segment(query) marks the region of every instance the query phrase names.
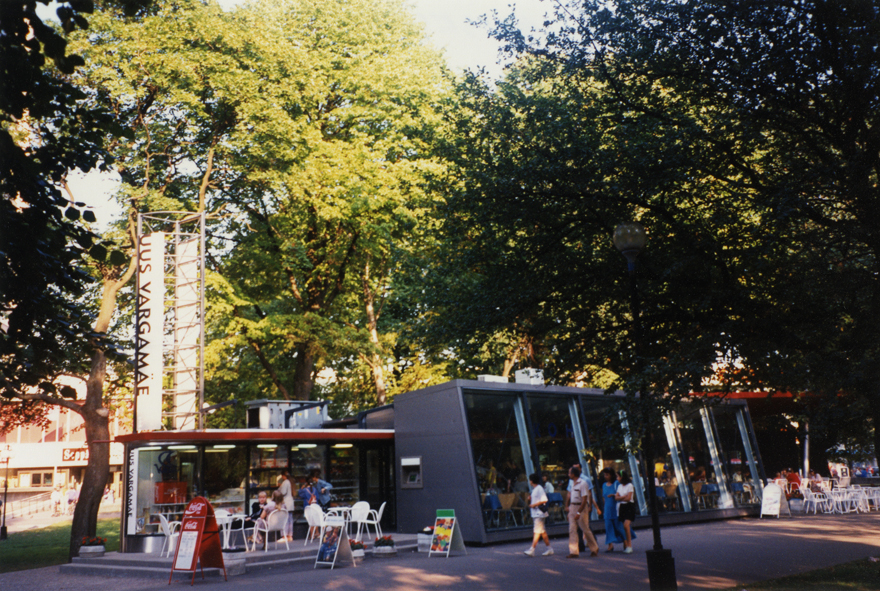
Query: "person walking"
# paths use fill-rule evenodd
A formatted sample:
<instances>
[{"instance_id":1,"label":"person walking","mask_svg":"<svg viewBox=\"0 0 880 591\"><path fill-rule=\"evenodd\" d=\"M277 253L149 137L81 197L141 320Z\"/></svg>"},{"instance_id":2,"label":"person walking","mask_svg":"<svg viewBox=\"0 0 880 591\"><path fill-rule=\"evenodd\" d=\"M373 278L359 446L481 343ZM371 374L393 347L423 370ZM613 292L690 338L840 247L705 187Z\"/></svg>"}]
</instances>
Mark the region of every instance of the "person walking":
<instances>
[{"instance_id":1,"label":"person walking","mask_svg":"<svg viewBox=\"0 0 880 591\"><path fill-rule=\"evenodd\" d=\"M529 476L529 482L531 486L530 499L530 511L533 522L533 541L531 547L523 553L529 556L534 556L536 546L542 537L548 549L541 555L546 556L554 555L554 551L550 546L549 538L546 532L545 521L548 516L546 511L548 498L544 489L540 483L541 477L536 473Z\"/></svg>"},{"instance_id":2,"label":"person walking","mask_svg":"<svg viewBox=\"0 0 880 591\"><path fill-rule=\"evenodd\" d=\"M53 517L61 515L61 506L62 494L59 487L55 486L50 496L53 508Z\"/></svg>"},{"instance_id":3,"label":"person walking","mask_svg":"<svg viewBox=\"0 0 880 591\"><path fill-rule=\"evenodd\" d=\"M609 467L604 469L600 473L603 479L602 490L602 497L604 501L605 541L607 547L605 551L611 553L614 549L614 544L625 542L625 533L621 524L618 519L617 510L617 502L615 498L619 485L614 469Z\"/></svg>"},{"instance_id":4,"label":"person walking","mask_svg":"<svg viewBox=\"0 0 880 591\"><path fill-rule=\"evenodd\" d=\"M578 531L579 525L583 533L585 542L591 552L590 557L598 556L598 545L589 527L589 517L592 506L592 495L589 491L586 481L580 477L582 472L578 466L572 466L569 472L573 485L569 496L568 509L569 533L569 553L566 558L577 558L579 554L578 542L579 538Z\"/></svg>"},{"instance_id":5,"label":"person walking","mask_svg":"<svg viewBox=\"0 0 880 591\"><path fill-rule=\"evenodd\" d=\"M617 508L618 520L622 523L625 535L624 544L624 553L629 554L633 552L632 545L632 541L635 537L632 531L632 523L635 518L634 489L631 478L625 471L620 471L618 478L620 485L617 489L614 499L618 504Z\"/></svg>"}]
</instances>

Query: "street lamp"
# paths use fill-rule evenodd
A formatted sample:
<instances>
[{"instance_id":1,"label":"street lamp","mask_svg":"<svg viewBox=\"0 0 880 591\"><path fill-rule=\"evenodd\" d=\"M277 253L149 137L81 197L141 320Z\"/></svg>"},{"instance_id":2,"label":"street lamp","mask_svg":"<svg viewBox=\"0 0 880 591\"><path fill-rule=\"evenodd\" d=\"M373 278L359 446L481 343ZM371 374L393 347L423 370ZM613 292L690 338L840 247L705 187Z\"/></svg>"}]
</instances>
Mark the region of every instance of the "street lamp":
<instances>
[{"instance_id":1,"label":"street lamp","mask_svg":"<svg viewBox=\"0 0 880 591\"><path fill-rule=\"evenodd\" d=\"M647 563L650 587L651 591L676 591L677 587L674 562L671 551L663 548L661 541L654 470L650 467L654 459L653 432L650 417L651 394L644 385L640 389L640 400L648 420L644 438L643 471L647 478L649 503L654 543L653 549L647 551ZM644 358L640 309L636 277L636 259L645 246L647 239L644 227L639 222L628 222L617 225L613 233L613 244L627 260L630 279L630 294L633 322L633 336L636 354L636 367L640 369Z\"/></svg>"},{"instance_id":2,"label":"street lamp","mask_svg":"<svg viewBox=\"0 0 880 591\"><path fill-rule=\"evenodd\" d=\"M0 526L0 540L7 539L6 513L7 505L8 486L9 476L9 463L14 454L10 445L6 445L6 447L0 454L5 462L6 466L4 486L3 502L2 523Z\"/></svg>"}]
</instances>

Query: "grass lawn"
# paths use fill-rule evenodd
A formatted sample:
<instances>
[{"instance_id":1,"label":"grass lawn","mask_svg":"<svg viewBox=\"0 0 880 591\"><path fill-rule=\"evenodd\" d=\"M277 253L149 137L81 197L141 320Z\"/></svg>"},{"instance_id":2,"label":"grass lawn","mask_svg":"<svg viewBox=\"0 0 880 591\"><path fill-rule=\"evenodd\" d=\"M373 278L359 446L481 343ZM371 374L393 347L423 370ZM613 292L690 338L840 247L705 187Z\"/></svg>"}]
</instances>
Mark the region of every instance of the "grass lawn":
<instances>
[{"instance_id":1,"label":"grass lawn","mask_svg":"<svg viewBox=\"0 0 880 591\"><path fill-rule=\"evenodd\" d=\"M68 561L69 544L71 524L66 522L37 529L9 534L8 539L0 542L0 573L63 564ZM107 538L106 551L118 551L119 544L120 518L99 519L97 525L97 536Z\"/></svg>"},{"instance_id":2,"label":"grass lawn","mask_svg":"<svg viewBox=\"0 0 880 591\"><path fill-rule=\"evenodd\" d=\"M875 591L880 588L880 562L874 562L864 559L827 568L816 570L801 574L749 584L736 586L727 591L751 591L756 590L791 591Z\"/></svg>"}]
</instances>

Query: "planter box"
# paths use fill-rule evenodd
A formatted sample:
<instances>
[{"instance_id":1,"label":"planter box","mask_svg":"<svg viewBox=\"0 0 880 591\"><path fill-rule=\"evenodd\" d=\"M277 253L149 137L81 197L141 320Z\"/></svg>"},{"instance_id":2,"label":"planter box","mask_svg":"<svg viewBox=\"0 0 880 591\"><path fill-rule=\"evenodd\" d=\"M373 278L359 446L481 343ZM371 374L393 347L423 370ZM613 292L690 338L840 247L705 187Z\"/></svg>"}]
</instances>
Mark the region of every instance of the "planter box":
<instances>
[{"instance_id":1,"label":"planter box","mask_svg":"<svg viewBox=\"0 0 880 591\"><path fill-rule=\"evenodd\" d=\"M433 534L429 534L419 533L417 536L418 552L429 552L433 538Z\"/></svg>"},{"instance_id":2,"label":"planter box","mask_svg":"<svg viewBox=\"0 0 880 591\"><path fill-rule=\"evenodd\" d=\"M92 558L103 557L105 554L105 548L104 544L99 546L81 546L79 552L79 557L86 558Z\"/></svg>"},{"instance_id":3,"label":"planter box","mask_svg":"<svg viewBox=\"0 0 880 591\"><path fill-rule=\"evenodd\" d=\"M373 555L377 557L393 557L397 555L396 547L392 546L375 546L373 551Z\"/></svg>"},{"instance_id":4,"label":"planter box","mask_svg":"<svg viewBox=\"0 0 880 591\"><path fill-rule=\"evenodd\" d=\"M365 558L365 553L364 549L353 549L352 552L353 557L357 560L361 560Z\"/></svg>"}]
</instances>

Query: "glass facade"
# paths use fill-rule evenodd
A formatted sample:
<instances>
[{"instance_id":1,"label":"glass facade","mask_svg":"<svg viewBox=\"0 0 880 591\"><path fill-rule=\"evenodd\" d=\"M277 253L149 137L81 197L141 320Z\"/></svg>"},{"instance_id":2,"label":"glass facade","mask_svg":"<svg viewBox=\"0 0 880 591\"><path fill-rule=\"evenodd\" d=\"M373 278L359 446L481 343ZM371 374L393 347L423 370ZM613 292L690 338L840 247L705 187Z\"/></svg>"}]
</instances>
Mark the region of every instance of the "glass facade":
<instances>
[{"instance_id":1,"label":"glass facade","mask_svg":"<svg viewBox=\"0 0 880 591\"><path fill-rule=\"evenodd\" d=\"M463 396L468 420L472 449L480 492L484 524L487 530L525 526L529 524L526 498L528 491L527 475L533 469L525 424L525 418L520 397L506 394L495 394L464 392Z\"/></svg>"},{"instance_id":2,"label":"glass facade","mask_svg":"<svg viewBox=\"0 0 880 591\"><path fill-rule=\"evenodd\" d=\"M161 532L161 515L170 522L180 520L187 504L196 496L205 496L215 509L224 509L233 514L245 513L261 490L270 494L279 487L282 473L289 473L295 499L295 517L302 512L302 504L296 495L305 483L310 472L317 469L321 478L332 484L331 505L349 506L367 496L376 504L380 500L394 506L394 487L392 482L393 449L390 444L366 443L231 443L214 442L206 444L145 446L132 450L130 473L136 477L131 484L128 534L156 534ZM361 446L369 450L372 466L362 466ZM394 520L394 511L387 507L384 516L386 523Z\"/></svg>"},{"instance_id":3,"label":"glass facade","mask_svg":"<svg viewBox=\"0 0 880 591\"><path fill-rule=\"evenodd\" d=\"M722 405L708 409L686 406L669 415L653 432L655 453L648 463L653 473L645 475L638 457L628 453L625 417L614 414L610 400L601 396L557 395L522 392L483 391L466 389L462 391L485 530L490 531L530 527L527 474L536 471L544 475L558 496L551 497L550 523L565 521L561 508L568 484L567 470L574 463L588 466L587 473L595 486L597 473L607 467L632 473L641 515L648 514L646 477L655 478L660 513L686 512L760 504L761 493L758 468L743 408L735 405ZM558 510L553 505L557 498L559 502Z\"/></svg>"}]
</instances>

